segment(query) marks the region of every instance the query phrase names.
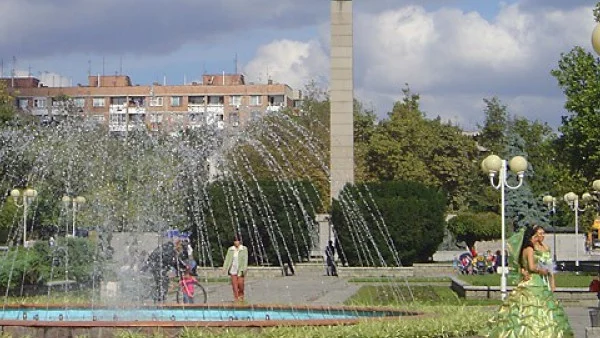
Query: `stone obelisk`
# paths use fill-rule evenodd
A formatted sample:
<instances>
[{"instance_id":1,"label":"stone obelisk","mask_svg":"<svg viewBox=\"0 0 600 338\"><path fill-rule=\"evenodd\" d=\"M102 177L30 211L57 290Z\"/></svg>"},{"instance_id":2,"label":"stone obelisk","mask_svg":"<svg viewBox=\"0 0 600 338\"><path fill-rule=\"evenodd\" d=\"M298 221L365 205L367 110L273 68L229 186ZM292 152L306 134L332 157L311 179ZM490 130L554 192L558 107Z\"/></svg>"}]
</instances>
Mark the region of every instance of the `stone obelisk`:
<instances>
[{"instance_id":1,"label":"stone obelisk","mask_svg":"<svg viewBox=\"0 0 600 338\"><path fill-rule=\"evenodd\" d=\"M354 159L353 136L353 5L352 0L331 0L331 34L330 67L330 84L329 88L330 100L330 188L331 198L337 198L345 183L354 183Z\"/></svg>"}]
</instances>

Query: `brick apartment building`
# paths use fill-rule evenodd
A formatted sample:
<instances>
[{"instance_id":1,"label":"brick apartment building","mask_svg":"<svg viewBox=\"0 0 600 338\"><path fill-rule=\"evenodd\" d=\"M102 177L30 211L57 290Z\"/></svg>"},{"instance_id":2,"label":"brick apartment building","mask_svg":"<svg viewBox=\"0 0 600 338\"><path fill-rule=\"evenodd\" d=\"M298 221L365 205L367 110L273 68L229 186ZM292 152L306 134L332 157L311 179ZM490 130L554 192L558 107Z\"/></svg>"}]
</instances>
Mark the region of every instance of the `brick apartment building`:
<instances>
[{"instance_id":1,"label":"brick apartment building","mask_svg":"<svg viewBox=\"0 0 600 338\"><path fill-rule=\"evenodd\" d=\"M30 77L0 78L14 98L16 107L20 110L38 117L43 121L59 120L65 116L74 114L86 117L107 125L111 132L123 132L134 129L145 128L156 131L161 130L174 130L182 128L193 128L204 125L216 124L220 128L236 128L267 113L280 110L287 107L295 107L300 102L301 92L292 90L288 85L269 82L265 84L246 83L243 74L220 74L216 75L203 75L202 82L179 85L161 85L157 83L150 85L133 85L128 75L88 76L88 85L79 85L71 87L48 87L43 85L38 78Z\"/></svg>"}]
</instances>

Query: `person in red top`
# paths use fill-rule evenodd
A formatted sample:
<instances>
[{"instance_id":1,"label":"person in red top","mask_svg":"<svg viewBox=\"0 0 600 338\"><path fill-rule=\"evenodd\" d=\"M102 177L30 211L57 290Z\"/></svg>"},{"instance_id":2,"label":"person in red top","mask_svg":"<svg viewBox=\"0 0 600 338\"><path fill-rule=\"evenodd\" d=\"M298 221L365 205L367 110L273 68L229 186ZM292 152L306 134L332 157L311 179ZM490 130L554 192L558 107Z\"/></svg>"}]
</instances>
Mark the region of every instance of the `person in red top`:
<instances>
[{"instance_id":1,"label":"person in red top","mask_svg":"<svg viewBox=\"0 0 600 338\"><path fill-rule=\"evenodd\" d=\"M194 289L197 282L196 278L191 275L189 270L187 268L184 272L182 277L179 283L181 288L181 292L183 296L183 304L190 304L194 303Z\"/></svg>"},{"instance_id":2,"label":"person in red top","mask_svg":"<svg viewBox=\"0 0 600 338\"><path fill-rule=\"evenodd\" d=\"M600 305L600 275L597 275L591 282L589 286L589 291L591 292L595 292L599 301L599 307Z\"/></svg>"}]
</instances>

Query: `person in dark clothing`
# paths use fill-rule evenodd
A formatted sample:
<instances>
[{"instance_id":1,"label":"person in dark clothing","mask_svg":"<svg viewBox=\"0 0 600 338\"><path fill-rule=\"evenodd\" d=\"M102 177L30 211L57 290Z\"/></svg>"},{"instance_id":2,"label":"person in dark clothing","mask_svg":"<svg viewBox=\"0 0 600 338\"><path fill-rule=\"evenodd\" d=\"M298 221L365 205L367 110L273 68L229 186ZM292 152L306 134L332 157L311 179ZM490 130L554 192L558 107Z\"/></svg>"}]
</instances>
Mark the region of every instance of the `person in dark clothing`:
<instances>
[{"instance_id":1,"label":"person in dark clothing","mask_svg":"<svg viewBox=\"0 0 600 338\"><path fill-rule=\"evenodd\" d=\"M327 276L338 276L337 271L337 269L335 263L335 246L333 245L333 241L330 240L325 250L326 268L326 272Z\"/></svg>"},{"instance_id":2,"label":"person in dark clothing","mask_svg":"<svg viewBox=\"0 0 600 338\"><path fill-rule=\"evenodd\" d=\"M281 259L282 267L282 272L284 277L287 276L293 276L295 275L295 271L293 265L293 263L289 255L285 254L283 254Z\"/></svg>"},{"instance_id":3,"label":"person in dark clothing","mask_svg":"<svg viewBox=\"0 0 600 338\"><path fill-rule=\"evenodd\" d=\"M152 293L152 297L155 302L161 302L165 300L169 285L169 280L168 271L177 267L177 260L175 248L173 242L167 242L157 248L150 253L142 270L151 272L155 283Z\"/></svg>"}]
</instances>

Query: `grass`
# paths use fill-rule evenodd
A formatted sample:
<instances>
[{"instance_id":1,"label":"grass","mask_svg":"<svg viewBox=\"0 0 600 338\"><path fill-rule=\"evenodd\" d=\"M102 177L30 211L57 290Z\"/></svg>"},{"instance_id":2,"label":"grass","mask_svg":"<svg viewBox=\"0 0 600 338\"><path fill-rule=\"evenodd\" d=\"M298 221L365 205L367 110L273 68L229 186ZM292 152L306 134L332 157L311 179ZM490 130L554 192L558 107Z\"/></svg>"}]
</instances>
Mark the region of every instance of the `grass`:
<instances>
[{"instance_id":1,"label":"grass","mask_svg":"<svg viewBox=\"0 0 600 338\"><path fill-rule=\"evenodd\" d=\"M577 275L573 273L560 272L555 275L557 287L582 287L587 288L594 277L590 276L582 275ZM471 285L476 286L500 286L500 274L487 274L483 275L459 275L458 278L466 282Z\"/></svg>"},{"instance_id":2,"label":"grass","mask_svg":"<svg viewBox=\"0 0 600 338\"><path fill-rule=\"evenodd\" d=\"M88 291L70 291L67 293L60 291L54 291L50 296L46 295L15 297L2 297L2 304L6 299L6 304L11 305L29 304L36 305L60 305L69 304L80 305L89 304L90 302L92 292Z\"/></svg>"},{"instance_id":3,"label":"grass","mask_svg":"<svg viewBox=\"0 0 600 338\"><path fill-rule=\"evenodd\" d=\"M467 306L490 305L497 305L501 304L501 300L485 299L477 300L475 299L471 300L458 297L448 286L422 285L415 285L410 287L410 291L405 285L364 285L356 293L345 302L346 305L392 306L405 306L409 304L418 305L436 305Z\"/></svg>"},{"instance_id":4,"label":"grass","mask_svg":"<svg viewBox=\"0 0 600 338\"><path fill-rule=\"evenodd\" d=\"M399 284L408 282L409 283L450 283L451 279L448 277L357 277L355 278L350 278L348 282L355 283L394 283Z\"/></svg>"}]
</instances>

